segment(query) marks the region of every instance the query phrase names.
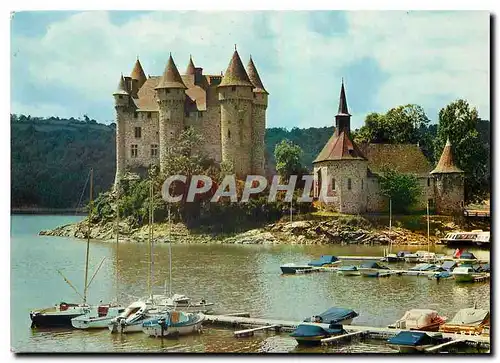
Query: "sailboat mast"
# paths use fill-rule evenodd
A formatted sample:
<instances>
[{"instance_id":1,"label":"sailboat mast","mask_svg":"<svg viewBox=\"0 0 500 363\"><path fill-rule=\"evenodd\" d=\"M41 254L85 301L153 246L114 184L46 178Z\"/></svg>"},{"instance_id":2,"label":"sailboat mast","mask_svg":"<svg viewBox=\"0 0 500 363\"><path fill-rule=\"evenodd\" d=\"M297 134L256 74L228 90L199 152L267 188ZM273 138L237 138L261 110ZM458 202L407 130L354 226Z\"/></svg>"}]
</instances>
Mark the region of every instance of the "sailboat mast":
<instances>
[{"instance_id":1,"label":"sailboat mast","mask_svg":"<svg viewBox=\"0 0 500 363\"><path fill-rule=\"evenodd\" d=\"M150 234L151 238L151 262L150 266L151 284L151 299L153 296L153 285L154 263L154 250L153 252L154 244L153 236L154 230L154 215L153 194L153 179L151 179L150 194L150 204L151 226L151 230Z\"/></svg>"},{"instance_id":2,"label":"sailboat mast","mask_svg":"<svg viewBox=\"0 0 500 363\"><path fill-rule=\"evenodd\" d=\"M430 228L429 211L429 201L427 201L427 237L428 251L429 253L430 247Z\"/></svg>"},{"instance_id":3,"label":"sailboat mast","mask_svg":"<svg viewBox=\"0 0 500 363\"><path fill-rule=\"evenodd\" d=\"M390 214L389 225L390 245L390 251L388 252L392 253L392 219L392 197L390 200L389 210Z\"/></svg>"},{"instance_id":4,"label":"sailboat mast","mask_svg":"<svg viewBox=\"0 0 500 363\"><path fill-rule=\"evenodd\" d=\"M88 225L87 239L86 256L85 273L84 284L84 288L83 303L85 304L87 301L87 292L88 276L89 254L90 241L91 225L91 221L93 202L92 204L93 192L93 168L91 168L89 177L90 179L90 197L89 202Z\"/></svg>"},{"instance_id":5,"label":"sailboat mast","mask_svg":"<svg viewBox=\"0 0 500 363\"><path fill-rule=\"evenodd\" d=\"M168 211L169 229L169 295L172 296L172 259L171 240L171 210L169 205Z\"/></svg>"}]
</instances>

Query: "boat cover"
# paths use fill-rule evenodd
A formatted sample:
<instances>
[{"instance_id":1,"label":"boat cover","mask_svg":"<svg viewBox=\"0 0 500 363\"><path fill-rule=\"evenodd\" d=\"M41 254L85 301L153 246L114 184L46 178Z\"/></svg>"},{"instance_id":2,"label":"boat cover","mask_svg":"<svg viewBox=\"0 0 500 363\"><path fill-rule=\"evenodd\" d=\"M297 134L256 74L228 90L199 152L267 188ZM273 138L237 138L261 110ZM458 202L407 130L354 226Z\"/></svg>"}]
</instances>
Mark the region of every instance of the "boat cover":
<instances>
[{"instance_id":1,"label":"boat cover","mask_svg":"<svg viewBox=\"0 0 500 363\"><path fill-rule=\"evenodd\" d=\"M402 318L396 323L396 327L404 329L414 329L418 330L432 324L432 323L438 319L438 315L437 311L428 309L413 309L406 312ZM402 321L405 324L401 324Z\"/></svg>"},{"instance_id":2,"label":"boat cover","mask_svg":"<svg viewBox=\"0 0 500 363\"><path fill-rule=\"evenodd\" d=\"M320 318L321 323L334 324L338 323L344 320L353 319L359 315L354 311L355 310L342 308L333 307L316 316ZM311 322L311 321L316 317L304 319L304 322Z\"/></svg>"},{"instance_id":3,"label":"boat cover","mask_svg":"<svg viewBox=\"0 0 500 363\"><path fill-rule=\"evenodd\" d=\"M369 262L368 262L361 265L360 268L364 268L379 269L390 269L386 266L382 265L377 262L373 261Z\"/></svg>"},{"instance_id":4,"label":"boat cover","mask_svg":"<svg viewBox=\"0 0 500 363\"><path fill-rule=\"evenodd\" d=\"M392 338L388 339L389 344L409 346L416 346L433 344L437 341L434 338L425 333L421 332L402 331Z\"/></svg>"},{"instance_id":5,"label":"boat cover","mask_svg":"<svg viewBox=\"0 0 500 363\"><path fill-rule=\"evenodd\" d=\"M397 257L403 257L408 254L410 254L410 252L408 251L400 251L397 253Z\"/></svg>"},{"instance_id":6,"label":"boat cover","mask_svg":"<svg viewBox=\"0 0 500 363\"><path fill-rule=\"evenodd\" d=\"M336 256L328 255L322 255L319 260L314 260L308 263L309 266L322 266L326 264L334 263L334 262L338 261L338 258Z\"/></svg>"},{"instance_id":7,"label":"boat cover","mask_svg":"<svg viewBox=\"0 0 500 363\"><path fill-rule=\"evenodd\" d=\"M457 263L453 261L446 261L441 265L442 269L449 271L450 271L455 267L457 266Z\"/></svg>"},{"instance_id":8,"label":"boat cover","mask_svg":"<svg viewBox=\"0 0 500 363\"><path fill-rule=\"evenodd\" d=\"M460 256L460 259L476 259L476 257L471 252L465 251L466 252L462 252Z\"/></svg>"},{"instance_id":9,"label":"boat cover","mask_svg":"<svg viewBox=\"0 0 500 363\"><path fill-rule=\"evenodd\" d=\"M357 269L357 267L353 265L346 265L348 266L343 266L338 269L341 271L356 271Z\"/></svg>"},{"instance_id":10,"label":"boat cover","mask_svg":"<svg viewBox=\"0 0 500 363\"><path fill-rule=\"evenodd\" d=\"M409 269L409 270L416 271L434 271L439 270L442 268L434 264L422 263L410 268Z\"/></svg>"},{"instance_id":11,"label":"boat cover","mask_svg":"<svg viewBox=\"0 0 500 363\"><path fill-rule=\"evenodd\" d=\"M487 310L471 308L465 308L467 309L462 309L454 316L452 320L447 323L447 325L479 325L484 322L486 322L489 318L490 313Z\"/></svg>"},{"instance_id":12,"label":"boat cover","mask_svg":"<svg viewBox=\"0 0 500 363\"><path fill-rule=\"evenodd\" d=\"M490 264L484 264L480 266L480 271L483 272L490 272Z\"/></svg>"},{"instance_id":13,"label":"boat cover","mask_svg":"<svg viewBox=\"0 0 500 363\"><path fill-rule=\"evenodd\" d=\"M451 273L448 271L444 271L440 272L437 274L433 276L436 278L440 278L438 279L444 278L448 278L452 277Z\"/></svg>"},{"instance_id":14,"label":"boat cover","mask_svg":"<svg viewBox=\"0 0 500 363\"><path fill-rule=\"evenodd\" d=\"M314 325L300 324L289 336L296 337L304 337L302 338L310 337L315 337L320 336L327 337L331 335L340 334L344 332L342 325L338 325L333 324L328 328L323 328L320 326Z\"/></svg>"}]
</instances>

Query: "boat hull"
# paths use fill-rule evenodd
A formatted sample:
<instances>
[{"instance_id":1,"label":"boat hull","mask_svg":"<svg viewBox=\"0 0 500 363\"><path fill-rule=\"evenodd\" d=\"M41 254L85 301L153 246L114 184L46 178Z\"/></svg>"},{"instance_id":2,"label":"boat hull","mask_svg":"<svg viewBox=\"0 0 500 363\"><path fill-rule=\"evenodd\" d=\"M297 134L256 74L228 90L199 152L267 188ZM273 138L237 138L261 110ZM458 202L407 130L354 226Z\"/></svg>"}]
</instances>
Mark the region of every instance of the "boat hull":
<instances>
[{"instance_id":1,"label":"boat hull","mask_svg":"<svg viewBox=\"0 0 500 363\"><path fill-rule=\"evenodd\" d=\"M463 283L467 283L474 282L475 278L475 275L469 274L453 274L453 276L456 282Z\"/></svg>"},{"instance_id":2,"label":"boat hull","mask_svg":"<svg viewBox=\"0 0 500 363\"><path fill-rule=\"evenodd\" d=\"M31 327L37 327L41 328L50 327L72 327L71 320L84 314L83 312L75 313L77 312L59 313L41 313L31 312L30 316L32 323Z\"/></svg>"},{"instance_id":3,"label":"boat hull","mask_svg":"<svg viewBox=\"0 0 500 363\"><path fill-rule=\"evenodd\" d=\"M289 266L283 265L285 266L280 266L280 268L283 274L295 274L299 269L302 272L306 273L306 271L310 272L314 269L313 268L312 266L295 266L291 265Z\"/></svg>"},{"instance_id":4,"label":"boat hull","mask_svg":"<svg viewBox=\"0 0 500 363\"><path fill-rule=\"evenodd\" d=\"M158 337L173 337L182 335L186 335L200 332L202 327L202 320L194 324L185 326L178 326L163 328L159 325L144 327L142 327L142 331L149 336Z\"/></svg>"},{"instance_id":5,"label":"boat hull","mask_svg":"<svg viewBox=\"0 0 500 363\"><path fill-rule=\"evenodd\" d=\"M132 324L121 324L118 322L112 322L108 325L108 329L109 329L111 333L119 333L123 334L130 333L135 333L142 332L142 326L143 320L138 321Z\"/></svg>"},{"instance_id":6,"label":"boat hull","mask_svg":"<svg viewBox=\"0 0 500 363\"><path fill-rule=\"evenodd\" d=\"M433 346L435 346L433 344L423 345L411 346L413 345L402 345L388 344L390 348L397 350L401 353L405 354L420 353Z\"/></svg>"},{"instance_id":7,"label":"boat hull","mask_svg":"<svg viewBox=\"0 0 500 363\"><path fill-rule=\"evenodd\" d=\"M360 272L356 270L352 271L347 271L339 270L338 269L337 274L345 276L359 276L360 274Z\"/></svg>"}]
</instances>

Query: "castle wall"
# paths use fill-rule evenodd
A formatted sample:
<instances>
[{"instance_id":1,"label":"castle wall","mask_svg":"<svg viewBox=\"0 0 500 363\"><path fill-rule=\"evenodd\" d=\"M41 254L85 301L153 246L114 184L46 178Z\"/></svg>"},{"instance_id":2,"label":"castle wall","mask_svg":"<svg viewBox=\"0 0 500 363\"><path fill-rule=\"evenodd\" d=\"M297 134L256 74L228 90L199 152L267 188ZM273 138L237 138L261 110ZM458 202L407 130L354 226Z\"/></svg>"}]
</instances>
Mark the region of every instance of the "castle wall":
<instances>
[{"instance_id":1,"label":"castle wall","mask_svg":"<svg viewBox=\"0 0 500 363\"><path fill-rule=\"evenodd\" d=\"M124 115L124 120L122 124L124 127L124 146L123 150L126 169L132 169L142 167L148 168L153 163L157 163L159 159L159 150L156 158L151 157L151 151L152 145L158 145L159 149L159 136L158 132L159 128L158 122L159 122L158 112L137 112L137 117L134 117L134 112L129 112ZM137 145L137 157L132 156L132 145ZM141 137L137 138L135 134L135 127L140 127Z\"/></svg>"},{"instance_id":2,"label":"castle wall","mask_svg":"<svg viewBox=\"0 0 500 363\"><path fill-rule=\"evenodd\" d=\"M367 212L379 212L386 211L388 207L386 198L381 194L379 180L377 176L371 176L367 178Z\"/></svg>"},{"instance_id":3,"label":"castle wall","mask_svg":"<svg viewBox=\"0 0 500 363\"><path fill-rule=\"evenodd\" d=\"M463 174L454 173L450 174L434 174L434 191L436 206L436 212L440 214L451 215L461 214L464 202L464 181Z\"/></svg>"},{"instance_id":4,"label":"castle wall","mask_svg":"<svg viewBox=\"0 0 500 363\"><path fill-rule=\"evenodd\" d=\"M239 87L225 87L219 88L219 97L221 108L221 130L222 162L227 162L232 163L234 171L239 178L243 178L247 174L251 173L252 143L252 103L253 95L251 87Z\"/></svg>"},{"instance_id":5,"label":"castle wall","mask_svg":"<svg viewBox=\"0 0 500 363\"><path fill-rule=\"evenodd\" d=\"M430 199L435 203L434 186L434 179L430 176L420 176L417 178L419 186L421 191L415 204L412 208L419 210L425 210L427 207L427 203ZM433 204L430 204L431 209Z\"/></svg>"},{"instance_id":6,"label":"castle wall","mask_svg":"<svg viewBox=\"0 0 500 363\"><path fill-rule=\"evenodd\" d=\"M327 161L315 164L314 173L315 182L318 177L317 172L319 168L326 168L329 186L327 195L334 197L333 203L333 208L341 213L352 214L365 213L367 208L367 162L364 160L337 160L333 161ZM335 188L333 188L333 183L332 179L335 179Z\"/></svg>"}]
</instances>

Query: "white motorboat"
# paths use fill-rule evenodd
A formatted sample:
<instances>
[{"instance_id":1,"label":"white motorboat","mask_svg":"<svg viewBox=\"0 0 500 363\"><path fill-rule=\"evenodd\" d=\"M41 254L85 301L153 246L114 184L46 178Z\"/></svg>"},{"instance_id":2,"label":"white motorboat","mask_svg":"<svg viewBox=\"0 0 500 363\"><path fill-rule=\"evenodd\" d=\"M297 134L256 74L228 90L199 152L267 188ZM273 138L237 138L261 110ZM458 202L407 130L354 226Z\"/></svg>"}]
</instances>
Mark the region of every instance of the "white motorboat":
<instances>
[{"instance_id":1,"label":"white motorboat","mask_svg":"<svg viewBox=\"0 0 500 363\"><path fill-rule=\"evenodd\" d=\"M475 272L473 268L471 267L456 267L451 273L451 275L455 278L456 282L474 282L475 278L483 275L480 273Z\"/></svg>"},{"instance_id":2,"label":"white motorboat","mask_svg":"<svg viewBox=\"0 0 500 363\"><path fill-rule=\"evenodd\" d=\"M402 318L398 320L392 325L388 326L390 328L405 330L432 331L438 331L439 327L446 322L447 318L439 316L440 315L436 311L428 309L411 309L404 314Z\"/></svg>"},{"instance_id":3,"label":"white motorboat","mask_svg":"<svg viewBox=\"0 0 500 363\"><path fill-rule=\"evenodd\" d=\"M119 315L111 320L108 325L109 330L113 333L129 333L142 331L142 324L145 320L158 315L164 312L166 312L167 308L158 304L158 302L167 298L163 295L154 295L152 299L149 297L137 300L131 304Z\"/></svg>"},{"instance_id":4,"label":"white motorboat","mask_svg":"<svg viewBox=\"0 0 500 363\"><path fill-rule=\"evenodd\" d=\"M204 321L205 317L203 313L190 313L175 311L169 311L161 315L144 321L142 325L142 331L149 336L160 337L186 335L196 332L200 332L202 327L202 322Z\"/></svg>"},{"instance_id":5,"label":"white motorboat","mask_svg":"<svg viewBox=\"0 0 500 363\"><path fill-rule=\"evenodd\" d=\"M190 298L184 295L176 294L175 293L172 297L168 297L160 302L160 306L165 306L166 309L171 310L179 310L185 312L189 312L193 313L197 312L206 313L211 311L212 307L215 303L207 302L203 299L197 302L191 302Z\"/></svg>"},{"instance_id":6,"label":"white motorboat","mask_svg":"<svg viewBox=\"0 0 500 363\"><path fill-rule=\"evenodd\" d=\"M337 274L347 276L359 276L360 274L357 267L353 265L346 265L348 266L344 266L340 267L337 271Z\"/></svg>"},{"instance_id":7,"label":"white motorboat","mask_svg":"<svg viewBox=\"0 0 500 363\"><path fill-rule=\"evenodd\" d=\"M71 319L71 323L74 328L81 329L103 329L107 328L113 318L115 318L125 311L125 307L117 305L107 304L106 305L102 305L91 307L87 313Z\"/></svg>"}]
</instances>

